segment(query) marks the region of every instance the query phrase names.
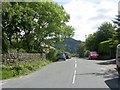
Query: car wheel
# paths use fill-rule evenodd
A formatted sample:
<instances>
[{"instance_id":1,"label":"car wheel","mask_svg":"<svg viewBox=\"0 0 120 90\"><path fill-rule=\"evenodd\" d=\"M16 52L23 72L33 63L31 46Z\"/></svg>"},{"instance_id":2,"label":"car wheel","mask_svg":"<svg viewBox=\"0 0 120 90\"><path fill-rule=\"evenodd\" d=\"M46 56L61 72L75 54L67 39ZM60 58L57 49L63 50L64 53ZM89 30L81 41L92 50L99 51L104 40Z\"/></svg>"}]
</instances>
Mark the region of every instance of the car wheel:
<instances>
[{"instance_id":1,"label":"car wheel","mask_svg":"<svg viewBox=\"0 0 120 90\"><path fill-rule=\"evenodd\" d=\"M119 77L120 79L120 70L118 71Z\"/></svg>"}]
</instances>

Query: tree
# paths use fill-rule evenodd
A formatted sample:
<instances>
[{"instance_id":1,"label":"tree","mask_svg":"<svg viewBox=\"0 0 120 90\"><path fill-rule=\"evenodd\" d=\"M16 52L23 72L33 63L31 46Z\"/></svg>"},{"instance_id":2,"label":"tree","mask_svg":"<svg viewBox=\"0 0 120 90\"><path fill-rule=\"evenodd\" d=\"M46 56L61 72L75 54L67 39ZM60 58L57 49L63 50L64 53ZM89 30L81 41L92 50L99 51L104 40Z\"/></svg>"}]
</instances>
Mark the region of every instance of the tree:
<instances>
[{"instance_id":1,"label":"tree","mask_svg":"<svg viewBox=\"0 0 120 90\"><path fill-rule=\"evenodd\" d=\"M46 47L47 45L48 48L53 45L53 44L62 40L66 37L72 37L73 35L73 31L74 29L70 26L66 25L66 22L68 22L70 18L70 16L65 12L64 8L56 3L52 2L48 2L44 1L46 2L3 2L2 7L2 15L3 19L2 22L3 34L2 32L3 40L2 38L3 44L3 52L7 52L12 49L16 49L19 52L20 49L24 49L27 52L41 52L42 54L44 47ZM69 32L67 31L69 28ZM65 32L65 36L64 34Z\"/></svg>"},{"instance_id":2,"label":"tree","mask_svg":"<svg viewBox=\"0 0 120 90\"><path fill-rule=\"evenodd\" d=\"M113 40L111 37L111 39L101 42L100 41L99 48L99 52L105 55L109 55L110 58L115 58L116 48L116 47L118 43L118 41L117 40Z\"/></svg>"},{"instance_id":3,"label":"tree","mask_svg":"<svg viewBox=\"0 0 120 90\"><path fill-rule=\"evenodd\" d=\"M86 40L85 43L86 49L92 51L96 51L97 50L96 43L97 45L96 40L95 34L90 34Z\"/></svg>"},{"instance_id":4,"label":"tree","mask_svg":"<svg viewBox=\"0 0 120 90\"><path fill-rule=\"evenodd\" d=\"M120 15L117 15L115 19L114 21L113 19L113 22L116 26L116 32L114 38L114 39L118 40L119 44L120 42Z\"/></svg>"},{"instance_id":5,"label":"tree","mask_svg":"<svg viewBox=\"0 0 120 90\"><path fill-rule=\"evenodd\" d=\"M68 14L65 11L63 7L58 5L57 3L47 2L42 2L38 4L37 5L36 3L34 7L38 7L39 8L34 8L35 11L37 11L36 16L35 16L38 21L37 20L38 24L37 28L35 28L34 32L38 34L36 34L37 47L39 47L40 52L42 52L42 48L45 47L41 45L44 45L53 46L53 44L64 39L63 33L65 32L65 29L64 29L66 25L66 21L67 23L69 19L70 18Z\"/></svg>"},{"instance_id":6,"label":"tree","mask_svg":"<svg viewBox=\"0 0 120 90\"><path fill-rule=\"evenodd\" d=\"M84 57L84 53L86 48L85 47L85 43L83 42L81 42L77 49L77 53L79 54L79 57Z\"/></svg>"},{"instance_id":7,"label":"tree","mask_svg":"<svg viewBox=\"0 0 120 90\"><path fill-rule=\"evenodd\" d=\"M72 26L66 25L65 24L64 29L65 29L63 33L64 37L64 38L68 38L73 37L74 33L74 28Z\"/></svg>"},{"instance_id":8,"label":"tree","mask_svg":"<svg viewBox=\"0 0 120 90\"><path fill-rule=\"evenodd\" d=\"M98 49L99 47L99 43L105 41L110 39L108 38L113 38L113 37L115 33L115 28L112 24L108 22L105 22L103 23L99 26L97 31L93 34L89 35L87 39L86 40L86 47L88 50L92 50L99 51Z\"/></svg>"},{"instance_id":9,"label":"tree","mask_svg":"<svg viewBox=\"0 0 120 90\"><path fill-rule=\"evenodd\" d=\"M3 36L2 40L3 44L2 47L3 45L3 53L5 49L5 51L9 51L6 49L11 48L12 48L13 43L12 42L12 38L14 38L19 32L20 34L20 29L18 27L19 22L20 18L20 14L21 15L19 11L20 11L18 8L18 6L15 2L13 5L14 10L13 8L12 10L12 4L7 2L6 1L3 5L2 3L2 36Z\"/></svg>"},{"instance_id":10,"label":"tree","mask_svg":"<svg viewBox=\"0 0 120 90\"><path fill-rule=\"evenodd\" d=\"M110 39L108 38L113 38L113 36L115 32L115 28L112 24L108 22L106 22L102 23L98 28L98 31L96 33L96 37L98 42L104 41Z\"/></svg>"}]
</instances>

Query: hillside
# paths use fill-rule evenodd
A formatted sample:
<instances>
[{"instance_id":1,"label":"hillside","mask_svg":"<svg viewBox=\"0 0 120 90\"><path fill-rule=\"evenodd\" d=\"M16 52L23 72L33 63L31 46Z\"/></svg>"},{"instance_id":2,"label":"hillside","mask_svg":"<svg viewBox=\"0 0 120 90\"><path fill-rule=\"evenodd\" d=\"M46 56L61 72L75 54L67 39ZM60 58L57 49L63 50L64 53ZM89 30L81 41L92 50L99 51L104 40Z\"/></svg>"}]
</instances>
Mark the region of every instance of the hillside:
<instances>
[{"instance_id":1,"label":"hillside","mask_svg":"<svg viewBox=\"0 0 120 90\"><path fill-rule=\"evenodd\" d=\"M55 46L55 48L67 51L71 53L76 53L76 49L81 42L81 41L76 40L72 38L68 38L66 39L62 42L61 43L57 43Z\"/></svg>"}]
</instances>

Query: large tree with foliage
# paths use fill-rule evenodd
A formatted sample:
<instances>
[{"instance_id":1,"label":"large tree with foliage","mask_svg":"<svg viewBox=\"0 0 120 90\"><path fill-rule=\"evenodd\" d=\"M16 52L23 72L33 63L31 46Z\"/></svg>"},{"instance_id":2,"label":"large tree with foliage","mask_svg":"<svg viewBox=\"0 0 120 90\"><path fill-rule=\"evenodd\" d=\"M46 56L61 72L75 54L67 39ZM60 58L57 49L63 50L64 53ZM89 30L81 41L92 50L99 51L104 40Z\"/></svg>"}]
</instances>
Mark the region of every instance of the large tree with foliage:
<instances>
[{"instance_id":1,"label":"large tree with foliage","mask_svg":"<svg viewBox=\"0 0 120 90\"><path fill-rule=\"evenodd\" d=\"M66 23L70 18L70 16L65 12L64 8L56 3L52 2L3 2L2 7L2 15L3 19L2 22L3 34L2 32L3 40L2 38L3 44L3 52L7 52L8 50L15 49L18 51L21 49L23 49L27 52L43 52L44 47L49 47L53 45L55 43L59 41L64 39L66 37L64 36L69 37L73 36L73 30L74 30L71 26L67 26Z\"/></svg>"},{"instance_id":2,"label":"large tree with foliage","mask_svg":"<svg viewBox=\"0 0 120 90\"><path fill-rule=\"evenodd\" d=\"M108 40L110 39L108 38L113 38L113 37L115 33L115 29L113 25L112 24L108 22L105 22L103 23L99 26L97 31L93 34L89 35L87 39L86 40L86 48L89 50L93 50L98 51L100 42L102 42Z\"/></svg>"},{"instance_id":3,"label":"large tree with foliage","mask_svg":"<svg viewBox=\"0 0 120 90\"><path fill-rule=\"evenodd\" d=\"M106 22L102 23L98 28L98 31L96 33L96 38L98 43L102 41L108 40L109 38L113 38L113 36L115 32L115 28L112 24L108 22Z\"/></svg>"}]
</instances>

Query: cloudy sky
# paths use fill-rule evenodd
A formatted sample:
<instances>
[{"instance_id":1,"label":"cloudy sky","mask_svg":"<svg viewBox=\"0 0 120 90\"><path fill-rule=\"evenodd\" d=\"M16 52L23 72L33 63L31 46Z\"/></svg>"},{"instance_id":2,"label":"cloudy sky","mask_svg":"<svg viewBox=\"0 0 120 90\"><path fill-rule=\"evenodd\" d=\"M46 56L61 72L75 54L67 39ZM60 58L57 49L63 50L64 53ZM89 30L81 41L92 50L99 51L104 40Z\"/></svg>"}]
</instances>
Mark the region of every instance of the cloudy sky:
<instances>
[{"instance_id":1,"label":"cloudy sky","mask_svg":"<svg viewBox=\"0 0 120 90\"><path fill-rule=\"evenodd\" d=\"M84 41L85 39L85 35L91 34L96 31L97 31L97 26L98 28L100 24L106 21L112 22L111 21L111 20L114 20L116 14L117 16L118 10L118 1L120 0L53 0L59 3L61 5L63 5L67 13L69 13L71 18L68 24L73 26L75 29L75 34L73 38L77 40L81 40Z\"/></svg>"}]
</instances>

